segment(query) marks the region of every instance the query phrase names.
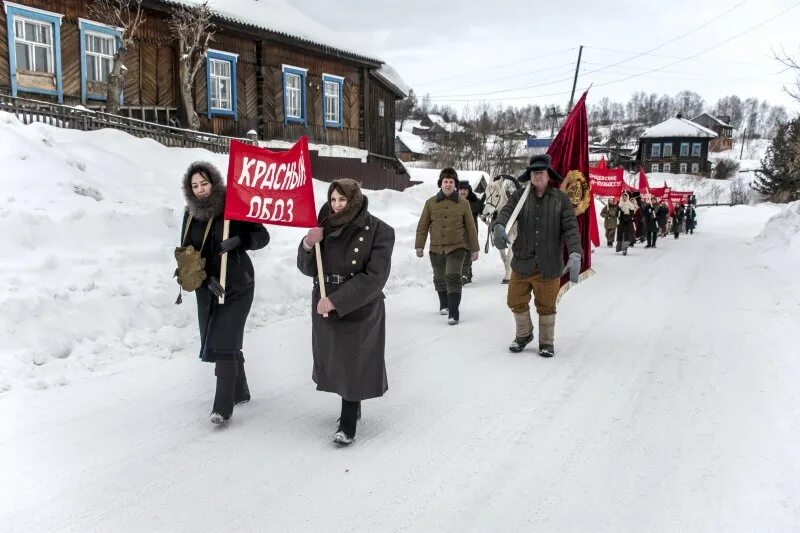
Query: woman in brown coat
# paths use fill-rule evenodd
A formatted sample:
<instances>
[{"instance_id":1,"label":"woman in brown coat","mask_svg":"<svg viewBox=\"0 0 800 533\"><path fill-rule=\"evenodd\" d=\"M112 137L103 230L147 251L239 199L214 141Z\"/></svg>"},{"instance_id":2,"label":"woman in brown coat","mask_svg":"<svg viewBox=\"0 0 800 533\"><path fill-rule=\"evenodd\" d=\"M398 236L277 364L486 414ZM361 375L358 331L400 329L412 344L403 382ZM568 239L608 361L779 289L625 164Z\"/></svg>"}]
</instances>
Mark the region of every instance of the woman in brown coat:
<instances>
[{"instance_id":1,"label":"woman in brown coat","mask_svg":"<svg viewBox=\"0 0 800 533\"><path fill-rule=\"evenodd\" d=\"M356 181L342 178L330 184L327 201L318 214L319 227L311 229L298 247L297 266L302 273L315 279L312 297L312 343L314 363L313 378L318 390L335 393L342 397L341 416L333 441L341 445L350 444L355 437L361 401L382 396L388 389L384 355L385 339L385 313L383 288L389 276L395 236L393 228L369 213L367 200ZM320 243L327 298L320 298L314 243Z\"/></svg>"}]
</instances>

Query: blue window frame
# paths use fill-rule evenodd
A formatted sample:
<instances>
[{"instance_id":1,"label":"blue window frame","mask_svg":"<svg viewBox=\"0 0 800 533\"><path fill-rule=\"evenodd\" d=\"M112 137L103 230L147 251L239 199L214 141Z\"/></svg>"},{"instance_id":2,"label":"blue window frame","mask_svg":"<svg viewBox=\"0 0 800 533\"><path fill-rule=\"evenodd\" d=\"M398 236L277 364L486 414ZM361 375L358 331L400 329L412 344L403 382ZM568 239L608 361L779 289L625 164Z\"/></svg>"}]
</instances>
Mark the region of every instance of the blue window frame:
<instances>
[{"instance_id":1,"label":"blue window frame","mask_svg":"<svg viewBox=\"0 0 800 533\"><path fill-rule=\"evenodd\" d=\"M113 57L120 45L121 35L120 29L84 19L79 19L81 68L81 98L84 103L88 100L107 100L107 92L94 90L90 84L99 83L104 84L108 82L108 75L113 66Z\"/></svg>"},{"instance_id":2,"label":"blue window frame","mask_svg":"<svg viewBox=\"0 0 800 533\"><path fill-rule=\"evenodd\" d=\"M664 143L663 145L662 152L662 156L665 157L672 157L672 144L671 142L669 143Z\"/></svg>"},{"instance_id":3,"label":"blue window frame","mask_svg":"<svg viewBox=\"0 0 800 533\"><path fill-rule=\"evenodd\" d=\"M661 144L659 143L655 143L651 145L651 157L660 157L661 155Z\"/></svg>"},{"instance_id":4,"label":"blue window frame","mask_svg":"<svg viewBox=\"0 0 800 533\"><path fill-rule=\"evenodd\" d=\"M692 146L692 157L700 157L702 153L702 147L701 143L693 143Z\"/></svg>"},{"instance_id":5,"label":"blue window frame","mask_svg":"<svg viewBox=\"0 0 800 533\"><path fill-rule=\"evenodd\" d=\"M680 148L680 157L689 157L689 150L690 144L688 143L681 143Z\"/></svg>"},{"instance_id":6,"label":"blue window frame","mask_svg":"<svg viewBox=\"0 0 800 533\"><path fill-rule=\"evenodd\" d=\"M19 91L57 96L58 102L63 103L63 88L61 58L60 31L63 15L56 13L4 1L4 9L6 14L12 96L16 96ZM40 77L47 81L48 75L52 76L54 89L33 86L18 78L18 74Z\"/></svg>"},{"instance_id":7,"label":"blue window frame","mask_svg":"<svg viewBox=\"0 0 800 533\"><path fill-rule=\"evenodd\" d=\"M238 58L238 54L209 49L206 54L206 85L208 117L217 116L227 116L236 118L238 114L237 97L237 74L236 67Z\"/></svg>"},{"instance_id":8,"label":"blue window frame","mask_svg":"<svg viewBox=\"0 0 800 533\"><path fill-rule=\"evenodd\" d=\"M323 82L323 108L324 126L328 128L337 128L341 129L343 126L342 99L344 78L338 76L327 74L323 74L322 78Z\"/></svg>"},{"instance_id":9,"label":"blue window frame","mask_svg":"<svg viewBox=\"0 0 800 533\"><path fill-rule=\"evenodd\" d=\"M284 117L284 123L299 123L305 125L307 124L306 104L306 83L307 69L285 65L284 64L282 69L283 77Z\"/></svg>"}]
</instances>

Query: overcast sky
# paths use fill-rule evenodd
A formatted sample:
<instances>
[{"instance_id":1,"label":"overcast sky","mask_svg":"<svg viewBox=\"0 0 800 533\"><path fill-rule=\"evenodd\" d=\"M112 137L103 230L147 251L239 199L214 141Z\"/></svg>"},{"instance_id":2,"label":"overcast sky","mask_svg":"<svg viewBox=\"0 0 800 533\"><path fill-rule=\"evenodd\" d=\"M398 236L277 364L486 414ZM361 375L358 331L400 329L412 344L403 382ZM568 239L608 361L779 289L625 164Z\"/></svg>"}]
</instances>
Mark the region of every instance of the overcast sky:
<instances>
[{"instance_id":1,"label":"overcast sky","mask_svg":"<svg viewBox=\"0 0 800 533\"><path fill-rule=\"evenodd\" d=\"M347 35L350 41L390 63L420 96L429 92L434 102L461 107L483 101L506 105L568 103L579 44L584 46L578 90L593 83L589 104L605 96L625 102L635 90L673 95L684 88L698 92L711 104L723 95L755 96L800 112L800 106L783 92L783 85L793 83L794 75L772 58L773 51L783 47L800 57L800 3L796 0L720 0L605 1L555 0L546 1L502 0L369 0L288 0L294 5L329 27Z\"/></svg>"}]
</instances>

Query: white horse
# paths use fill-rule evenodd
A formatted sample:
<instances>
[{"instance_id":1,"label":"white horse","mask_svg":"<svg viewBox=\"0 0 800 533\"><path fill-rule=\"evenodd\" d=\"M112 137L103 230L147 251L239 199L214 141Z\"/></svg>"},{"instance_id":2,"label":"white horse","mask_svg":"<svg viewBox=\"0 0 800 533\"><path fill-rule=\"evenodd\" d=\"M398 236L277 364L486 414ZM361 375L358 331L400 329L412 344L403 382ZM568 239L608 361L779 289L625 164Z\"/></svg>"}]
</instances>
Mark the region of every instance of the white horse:
<instances>
[{"instance_id":1,"label":"white horse","mask_svg":"<svg viewBox=\"0 0 800 533\"><path fill-rule=\"evenodd\" d=\"M513 181L502 178L494 180L486 186L485 202L481 215L482 220L489 226L489 239L493 237L492 227L496 218L502 209L507 203L511 194L516 190L516 186ZM502 283L506 284L509 283L511 274L511 261L513 253L511 247L511 243L507 248L502 250L498 250L502 259L505 269L505 273ZM517 225L515 224L508 232L509 239L513 243L517 235ZM487 248L486 252L488 252L488 241Z\"/></svg>"}]
</instances>

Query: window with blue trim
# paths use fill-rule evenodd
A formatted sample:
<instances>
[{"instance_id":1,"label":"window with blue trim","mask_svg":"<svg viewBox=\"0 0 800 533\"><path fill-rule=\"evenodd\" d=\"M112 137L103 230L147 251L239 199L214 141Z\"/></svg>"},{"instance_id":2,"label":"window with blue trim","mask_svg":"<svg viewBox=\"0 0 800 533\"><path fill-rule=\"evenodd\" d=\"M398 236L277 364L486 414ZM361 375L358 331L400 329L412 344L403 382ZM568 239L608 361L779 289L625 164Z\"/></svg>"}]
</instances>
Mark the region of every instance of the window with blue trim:
<instances>
[{"instance_id":1,"label":"window with blue trim","mask_svg":"<svg viewBox=\"0 0 800 533\"><path fill-rule=\"evenodd\" d=\"M692 157L700 157L701 155L702 148L701 143L693 143L692 146Z\"/></svg>"},{"instance_id":2,"label":"window with blue trim","mask_svg":"<svg viewBox=\"0 0 800 533\"><path fill-rule=\"evenodd\" d=\"M7 35L9 46L9 60L12 95L16 96L19 90L36 93L56 95L59 102L63 101L63 93L60 50L60 27L64 15L5 1L3 5L7 21Z\"/></svg>"},{"instance_id":3,"label":"window with blue trim","mask_svg":"<svg viewBox=\"0 0 800 533\"><path fill-rule=\"evenodd\" d=\"M206 56L208 116L237 116L237 108L236 67L238 56L235 54L209 49Z\"/></svg>"},{"instance_id":4,"label":"window with blue trim","mask_svg":"<svg viewBox=\"0 0 800 533\"><path fill-rule=\"evenodd\" d=\"M342 115L342 98L343 78L327 74L323 74L323 105L324 123L326 127L340 128L343 126Z\"/></svg>"},{"instance_id":5,"label":"window with blue trim","mask_svg":"<svg viewBox=\"0 0 800 533\"><path fill-rule=\"evenodd\" d=\"M651 145L651 157L660 157L661 155L661 144L659 143L655 143Z\"/></svg>"},{"instance_id":6,"label":"window with blue trim","mask_svg":"<svg viewBox=\"0 0 800 533\"><path fill-rule=\"evenodd\" d=\"M286 123L299 123L306 124L306 81L307 70L296 67L284 66L283 71L284 105L284 114Z\"/></svg>"},{"instance_id":7,"label":"window with blue trim","mask_svg":"<svg viewBox=\"0 0 800 533\"><path fill-rule=\"evenodd\" d=\"M121 33L120 29L79 18L81 65L81 96L84 103L87 99L100 100L107 100L107 85L114 63L114 57L120 44Z\"/></svg>"}]
</instances>

